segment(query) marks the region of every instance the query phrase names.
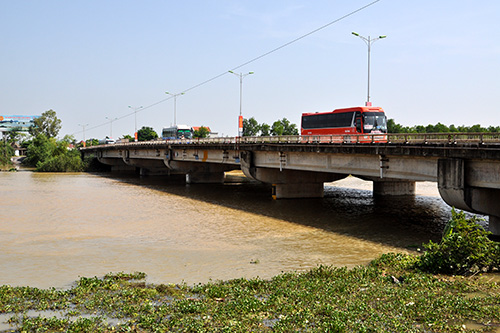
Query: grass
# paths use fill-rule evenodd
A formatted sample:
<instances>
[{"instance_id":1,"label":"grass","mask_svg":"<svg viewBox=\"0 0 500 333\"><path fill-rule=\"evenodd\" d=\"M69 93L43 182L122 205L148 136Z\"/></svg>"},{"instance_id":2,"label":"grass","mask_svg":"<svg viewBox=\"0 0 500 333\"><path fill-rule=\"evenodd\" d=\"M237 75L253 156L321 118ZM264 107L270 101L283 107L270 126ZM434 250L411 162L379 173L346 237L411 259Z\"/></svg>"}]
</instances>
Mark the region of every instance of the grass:
<instances>
[{"instance_id":1,"label":"grass","mask_svg":"<svg viewBox=\"0 0 500 333\"><path fill-rule=\"evenodd\" d=\"M197 332L256 332L265 331L288 332L292 331L315 332L461 332L469 328L479 331L492 331L500 329L500 286L487 275L460 276L433 275L412 269L416 256L387 253L367 266L350 269L321 266L303 273L283 273L269 280L256 279L240 279L188 286L184 285L145 284L145 273L110 274L100 278L81 278L70 290L41 289L40 288L0 286L0 313L8 313L13 332ZM35 311L45 311L38 316Z\"/></svg>"}]
</instances>

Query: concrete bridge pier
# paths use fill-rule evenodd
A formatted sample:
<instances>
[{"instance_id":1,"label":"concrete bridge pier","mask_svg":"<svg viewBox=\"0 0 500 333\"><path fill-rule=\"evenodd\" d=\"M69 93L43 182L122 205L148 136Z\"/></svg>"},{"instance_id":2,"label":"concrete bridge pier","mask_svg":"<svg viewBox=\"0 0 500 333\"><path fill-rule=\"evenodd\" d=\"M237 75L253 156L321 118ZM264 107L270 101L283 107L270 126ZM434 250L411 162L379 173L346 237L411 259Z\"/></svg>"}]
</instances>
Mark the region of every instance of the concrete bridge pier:
<instances>
[{"instance_id":1,"label":"concrete bridge pier","mask_svg":"<svg viewBox=\"0 0 500 333\"><path fill-rule=\"evenodd\" d=\"M134 173L136 172L136 168L135 166L131 166L127 164L121 159L97 157L98 162L111 167L111 171L117 173Z\"/></svg>"},{"instance_id":2,"label":"concrete bridge pier","mask_svg":"<svg viewBox=\"0 0 500 333\"><path fill-rule=\"evenodd\" d=\"M464 159L440 159L438 162L438 188L441 196L446 203L453 207L475 213L489 215L489 230L495 235L500 235L500 189L473 186L468 182L474 178L474 168L470 168ZM498 176L494 171L491 175L491 184L497 180Z\"/></svg>"},{"instance_id":3,"label":"concrete bridge pier","mask_svg":"<svg viewBox=\"0 0 500 333\"><path fill-rule=\"evenodd\" d=\"M169 170L164 167L163 168L159 167L141 167L140 166L139 171L140 176L170 176Z\"/></svg>"},{"instance_id":4,"label":"concrete bridge pier","mask_svg":"<svg viewBox=\"0 0 500 333\"><path fill-rule=\"evenodd\" d=\"M224 181L224 172L193 172L186 174L186 183L191 184L208 184L223 183Z\"/></svg>"},{"instance_id":5,"label":"concrete bridge pier","mask_svg":"<svg viewBox=\"0 0 500 333\"><path fill-rule=\"evenodd\" d=\"M124 158L123 160L125 164L129 166L129 167L138 168L140 176L166 176L171 175L169 171L164 165L161 161L154 160L140 159Z\"/></svg>"},{"instance_id":6,"label":"concrete bridge pier","mask_svg":"<svg viewBox=\"0 0 500 333\"><path fill-rule=\"evenodd\" d=\"M354 175L356 177L368 181L372 181L373 187L373 195L378 197L389 196L414 196L416 188L416 183L417 182L391 178L385 178L373 177Z\"/></svg>"},{"instance_id":7,"label":"concrete bridge pier","mask_svg":"<svg viewBox=\"0 0 500 333\"><path fill-rule=\"evenodd\" d=\"M319 198L323 197L324 193L324 186L323 182L319 183L295 183L273 184L272 195L273 199L296 198Z\"/></svg>"},{"instance_id":8,"label":"concrete bridge pier","mask_svg":"<svg viewBox=\"0 0 500 333\"><path fill-rule=\"evenodd\" d=\"M492 215L490 215L489 218L489 231L492 232L493 235L500 236L500 217Z\"/></svg>"},{"instance_id":9,"label":"concrete bridge pier","mask_svg":"<svg viewBox=\"0 0 500 333\"><path fill-rule=\"evenodd\" d=\"M186 182L189 184L193 184L200 183L198 184L223 183L224 181L224 173L238 168L237 166L233 165L209 163L174 161L165 161L165 163L172 172L184 174L186 175Z\"/></svg>"},{"instance_id":10,"label":"concrete bridge pier","mask_svg":"<svg viewBox=\"0 0 500 333\"><path fill-rule=\"evenodd\" d=\"M416 181L407 181L391 179L373 179L373 196L415 196Z\"/></svg>"},{"instance_id":11,"label":"concrete bridge pier","mask_svg":"<svg viewBox=\"0 0 500 333\"><path fill-rule=\"evenodd\" d=\"M254 166L253 156L252 152L244 151L241 154L241 169L246 176L252 179L268 184L272 184L273 190L272 194L274 199L294 198L318 198L323 197L324 191L324 183L338 180L347 177L347 175L331 173L304 171L297 170L257 167Z\"/></svg>"}]
</instances>

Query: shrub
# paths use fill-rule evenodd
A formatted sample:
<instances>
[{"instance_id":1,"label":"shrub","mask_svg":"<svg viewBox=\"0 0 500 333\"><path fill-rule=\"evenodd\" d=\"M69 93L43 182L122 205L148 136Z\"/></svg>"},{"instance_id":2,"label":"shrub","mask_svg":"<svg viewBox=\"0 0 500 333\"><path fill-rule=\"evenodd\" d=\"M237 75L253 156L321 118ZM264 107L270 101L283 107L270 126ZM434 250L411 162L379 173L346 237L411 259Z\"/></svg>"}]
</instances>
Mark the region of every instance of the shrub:
<instances>
[{"instance_id":1,"label":"shrub","mask_svg":"<svg viewBox=\"0 0 500 333\"><path fill-rule=\"evenodd\" d=\"M74 172L83 171L83 161L81 160L80 153L76 150L68 150L67 152L51 157L46 160L42 162L37 163L37 171L44 172L67 172L69 171Z\"/></svg>"},{"instance_id":2,"label":"shrub","mask_svg":"<svg viewBox=\"0 0 500 333\"><path fill-rule=\"evenodd\" d=\"M83 163L79 151L74 149L68 149L68 144L65 140L57 141L53 138L47 138L45 135L41 134L36 137L33 140L27 148L27 156L23 163L31 166L35 166L37 171L48 172L56 172L79 171L83 171Z\"/></svg>"},{"instance_id":3,"label":"shrub","mask_svg":"<svg viewBox=\"0 0 500 333\"><path fill-rule=\"evenodd\" d=\"M452 217L444 231L442 239L440 243L435 243L431 241L424 245L426 251L420 258L416 266L424 271L436 274L472 274L483 271L499 270L500 266L500 244L492 241L487 236L492 233L486 231L477 223L480 219L476 217L467 218L464 212L457 212L453 209Z\"/></svg>"},{"instance_id":4,"label":"shrub","mask_svg":"<svg viewBox=\"0 0 500 333\"><path fill-rule=\"evenodd\" d=\"M0 167L5 167L9 168L12 167L11 158L14 154L14 149L8 144L1 141L0 142Z\"/></svg>"}]
</instances>

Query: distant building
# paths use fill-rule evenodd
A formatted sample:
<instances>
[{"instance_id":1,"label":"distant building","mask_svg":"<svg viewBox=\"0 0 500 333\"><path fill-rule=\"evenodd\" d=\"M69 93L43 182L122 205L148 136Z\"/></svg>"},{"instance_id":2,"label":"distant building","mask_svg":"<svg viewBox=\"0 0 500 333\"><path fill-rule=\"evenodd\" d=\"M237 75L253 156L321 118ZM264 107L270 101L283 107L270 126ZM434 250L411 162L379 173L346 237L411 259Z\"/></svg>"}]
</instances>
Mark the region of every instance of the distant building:
<instances>
[{"instance_id":1,"label":"distant building","mask_svg":"<svg viewBox=\"0 0 500 333\"><path fill-rule=\"evenodd\" d=\"M14 150L14 156L25 156L26 154L26 148L22 148L18 143L12 143L11 146Z\"/></svg>"}]
</instances>

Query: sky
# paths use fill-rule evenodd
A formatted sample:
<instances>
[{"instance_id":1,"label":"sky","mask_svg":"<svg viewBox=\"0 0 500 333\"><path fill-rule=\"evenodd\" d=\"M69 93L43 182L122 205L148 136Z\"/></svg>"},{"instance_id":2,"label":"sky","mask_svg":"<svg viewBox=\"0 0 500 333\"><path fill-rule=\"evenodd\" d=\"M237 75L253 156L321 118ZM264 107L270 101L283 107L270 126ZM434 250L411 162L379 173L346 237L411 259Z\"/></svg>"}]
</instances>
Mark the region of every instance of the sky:
<instances>
[{"instance_id":1,"label":"sky","mask_svg":"<svg viewBox=\"0 0 500 333\"><path fill-rule=\"evenodd\" d=\"M496 0L423 0L417 1L375 0L319 0L309 1L287 0L189 0L181 1L159 0L0 0L0 115L39 115L52 108L63 122L60 137L69 134L79 139L132 136L136 127L149 126L159 133L174 122L174 98L164 92L178 94L175 111L177 123L192 126L207 126L222 136L237 135L240 106L240 78L228 72L254 73L243 78L242 113L245 118L254 117L258 122L271 124L276 120L286 118L299 126L302 112L325 111L364 104L367 98L367 45L353 31L365 37L388 36L373 43L371 48L370 99L374 106L381 106L388 117L405 126L436 124L500 126L500 2Z\"/></svg>"}]
</instances>

